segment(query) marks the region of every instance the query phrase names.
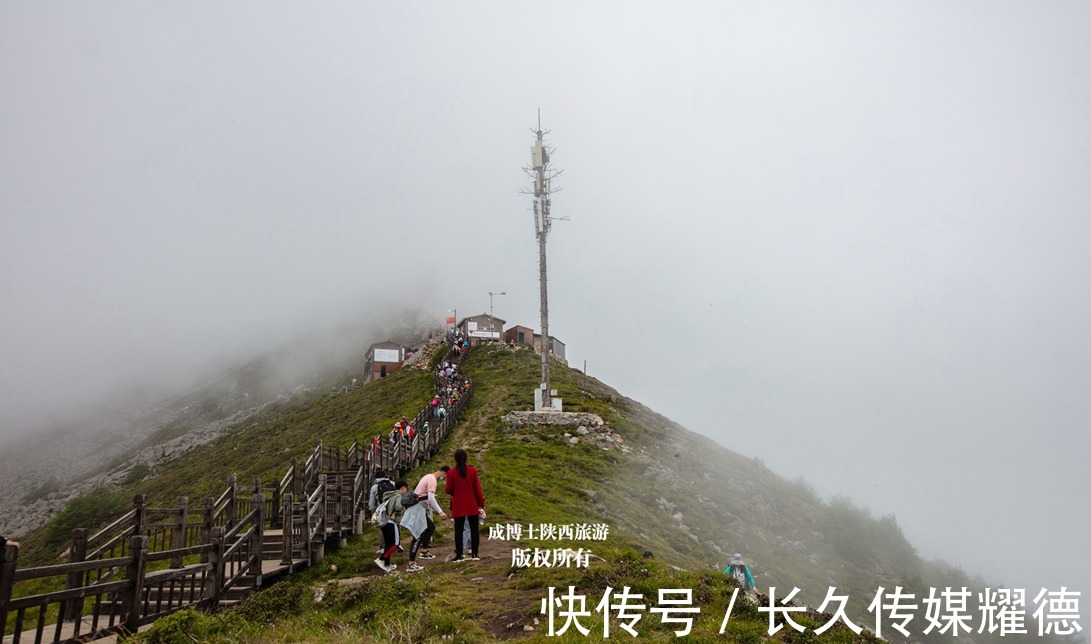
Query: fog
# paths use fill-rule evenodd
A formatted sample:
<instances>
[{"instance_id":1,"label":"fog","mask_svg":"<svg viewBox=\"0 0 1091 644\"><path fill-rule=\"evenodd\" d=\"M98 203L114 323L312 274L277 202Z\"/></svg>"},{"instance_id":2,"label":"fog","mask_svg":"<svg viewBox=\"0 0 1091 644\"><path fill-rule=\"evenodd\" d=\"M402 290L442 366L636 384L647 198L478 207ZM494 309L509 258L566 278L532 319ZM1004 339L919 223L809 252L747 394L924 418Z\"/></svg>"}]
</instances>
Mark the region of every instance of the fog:
<instances>
[{"instance_id":1,"label":"fog","mask_svg":"<svg viewBox=\"0 0 1091 644\"><path fill-rule=\"evenodd\" d=\"M16 437L153 383L167 392L300 336L403 307L462 316L488 311L491 290L497 317L539 328L536 245L523 171L539 107L560 175L549 242L551 331L568 346L568 361L632 397L790 478L802 475L825 496L845 493L877 515L893 513L922 556L945 558L992 581L1029 589L1091 588L1086 543L1091 367L1089 263L1091 171L1091 6L1076 2L1012 3L585 3L307 6L5 3L0 10L0 439L11 446Z\"/></svg>"}]
</instances>

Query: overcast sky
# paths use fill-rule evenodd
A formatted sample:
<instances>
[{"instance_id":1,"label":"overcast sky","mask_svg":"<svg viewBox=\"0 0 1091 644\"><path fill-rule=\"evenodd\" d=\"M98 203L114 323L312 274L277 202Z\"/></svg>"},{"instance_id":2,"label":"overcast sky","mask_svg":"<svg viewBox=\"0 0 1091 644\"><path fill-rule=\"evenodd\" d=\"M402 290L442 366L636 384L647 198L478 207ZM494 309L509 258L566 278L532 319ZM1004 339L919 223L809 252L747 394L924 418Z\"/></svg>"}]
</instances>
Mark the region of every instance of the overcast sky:
<instances>
[{"instance_id":1,"label":"overcast sky","mask_svg":"<svg viewBox=\"0 0 1091 644\"><path fill-rule=\"evenodd\" d=\"M0 17L0 441L141 381L179 382L285 341L300 329L404 300L432 311L438 323L450 307L465 315L486 311L493 290L497 316L539 328L536 246L524 172L538 107L562 174L550 244L551 330L568 345L569 362L668 416L792 478L802 475L824 496L844 493L879 515L893 513L924 557L939 556L1014 587L1091 590L1087 543L1091 404L1091 37L1091 5L1084 2L558 3L3 3Z\"/></svg>"}]
</instances>

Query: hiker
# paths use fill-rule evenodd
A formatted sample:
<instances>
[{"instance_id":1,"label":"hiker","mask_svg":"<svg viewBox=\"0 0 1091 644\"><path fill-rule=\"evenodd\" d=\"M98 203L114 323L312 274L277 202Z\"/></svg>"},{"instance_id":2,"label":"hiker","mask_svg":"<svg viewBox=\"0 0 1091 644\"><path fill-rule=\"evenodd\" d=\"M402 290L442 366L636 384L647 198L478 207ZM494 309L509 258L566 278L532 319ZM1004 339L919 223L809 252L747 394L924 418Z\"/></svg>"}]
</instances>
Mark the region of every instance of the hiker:
<instances>
[{"instance_id":1,"label":"hiker","mask_svg":"<svg viewBox=\"0 0 1091 644\"><path fill-rule=\"evenodd\" d=\"M382 469L376 469L375 474L375 481L371 487L369 493L368 507L370 518L375 518L375 514L385 494L390 491L396 489L395 481L387 477ZM399 551L403 550L400 545L400 532L395 526L394 539L394 543ZM381 548L376 552L383 552Z\"/></svg>"},{"instance_id":2,"label":"hiker","mask_svg":"<svg viewBox=\"0 0 1091 644\"><path fill-rule=\"evenodd\" d=\"M745 591L756 590L756 583L749 569L743 560L741 554L735 553L733 558L727 567L723 572L734 576L740 587Z\"/></svg>"},{"instance_id":3,"label":"hiker","mask_svg":"<svg viewBox=\"0 0 1091 644\"><path fill-rule=\"evenodd\" d=\"M445 465L432 473L422 476L416 487L403 501L403 505L408 504L405 515L401 518L401 526L407 529L413 538L409 550L409 567L406 572L416 572L425 569L416 563L418 558L425 559L435 559L435 555L428 551L435 529L435 523L432 519L432 511L439 512L442 520L446 520L447 516L435 499L435 490L451 468Z\"/></svg>"},{"instance_id":4,"label":"hiker","mask_svg":"<svg viewBox=\"0 0 1091 644\"><path fill-rule=\"evenodd\" d=\"M390 434L390 440L391 444L395 444L401 441L405 437L406 427L408 423L404 415L401 419L395 422Z\"/></svg>"},{"instance_id":5,"label":"hiker","mask_svg":"<svg viewBox=\"0 0 1091 644\"><path fill-rule=\"evenodd\" d=\"M408 484L404 481L396 481L395 488L384 493L376 512L376 524L382 535L382 555L374 561L381 570L388 573L396 569L396 564L390 564L390 556L400 548L397 542L398 528L398 522L402 519L405 509L403 502L403 495L407 492Z\"/></svg>"},{"instance_id":6,"label":"hiker","mask_svg":"<svg viewBox=\"0 0 1091 644\"><path fill-rule=\"evenodd\" d=\"M383 494L388 491L394 489L394 481L387 477L385 473L382 469L376 469L374 482L369 490L368 507L369 512L373 514L377 508L377 506ZM383 484L383 489L380 494L380 484Z\"/></svg>"},{"instance_id":7,"label":"hiker","mask_svg":"<svg viewBox=\"0 0 1091 644\"><path fill-rule=\"evenodd\" d=\"M477 470L468 464L468 455L465 449L457 449L455 455L456 469L446 477L445 492L451 496L451 513L455 523L455 561L463 560L464 543L463 526L468 522L470 526L470 560L479 561L478 551L479 547L479 519L484 510L485 502Z\"/></svg>"},{"instance_id":8,"label":"hiker","mask_svg":"<svg viewBox=\"0 0 1091 644\"><path fill-rule=\"evenodd\" d=\"M439 513L441 521L447 521L447 514L440 506L440 502L435 500L435 492L440 486L440 481L445 481L451 466L443 465L433 473L422 476L413 492L417 492L417 497L428 506L428 531L424 536L420 546L420 559L434 559L435 555L428 551L432 535L435 531L435 523L432 519L432 514Z\"/></svg>"},{"instance_id":9,"label":"hiker","mask_svg":"<svg viewBox=\"0 0 1091 644\"><path fill-rule=\"evenodd\" d=\"M2 536L0 536L0 557L6 547L11 546L17 549L21 548L20 547L20 543L16 541L9 540Z\"/></svg>"}]
</instances>

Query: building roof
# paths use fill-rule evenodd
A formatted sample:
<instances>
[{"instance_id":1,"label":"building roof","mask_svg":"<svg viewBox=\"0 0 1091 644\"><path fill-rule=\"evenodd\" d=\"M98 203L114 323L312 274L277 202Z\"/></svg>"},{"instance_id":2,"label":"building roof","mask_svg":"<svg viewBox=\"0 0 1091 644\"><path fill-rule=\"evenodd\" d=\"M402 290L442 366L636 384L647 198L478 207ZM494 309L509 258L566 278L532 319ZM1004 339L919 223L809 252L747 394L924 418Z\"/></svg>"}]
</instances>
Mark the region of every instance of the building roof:
<instances>
[{"instance_id":1,"label":"building roof","mask_svg":"<svg viewBox=\"0 0 1091 644\"><path fill-rule=\"evenodd\" d=\"M563 345L565 344L564 342L559 340L556 336L549 336L554 343L559 343ZM537 332L533 333L535 339L540 339L542 334Z\"/></svg>"},{"instance_id":2,"label":"building roof","mask_svg":"<svg viewBox=\"0 0 1091 644\"><path fill-rule=\"evenodd\" d=\"M382 348L391 349L395 348L399 349L406 348L398 343L391 341L385 341L372 344L368 349L369 354L373 349L377 348L384 349Z\"/></svg>"},{"instance_id":3,"label":"building roof","mask_svg":"<svg viewBox=\"0 0 1091 644\"><path fill-rule=\"evenodd\" d=\"M497 317L488 315L487 313L483 313L478 315L470 316L464 318L455 326L462 326L466 321L471 320L477 320L482 318L486 318L500 323L501 327L506 323L506 321Z\"/></svg>"}]
</instances>

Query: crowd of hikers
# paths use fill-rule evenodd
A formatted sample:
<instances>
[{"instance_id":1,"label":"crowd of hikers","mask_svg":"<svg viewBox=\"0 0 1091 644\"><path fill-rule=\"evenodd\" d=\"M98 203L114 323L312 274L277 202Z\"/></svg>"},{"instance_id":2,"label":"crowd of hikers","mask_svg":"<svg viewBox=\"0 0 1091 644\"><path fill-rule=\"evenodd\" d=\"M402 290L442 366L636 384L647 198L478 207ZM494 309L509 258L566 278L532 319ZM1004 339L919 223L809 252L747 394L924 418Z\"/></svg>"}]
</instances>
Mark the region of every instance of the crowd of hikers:
<instances>
[{"instance_id":1,"label":"crowd of hikers","mask_svg":"<svg viewBox=\"0 0 1091 644\"><path fill-rule=\"evenodd\" d=\"M413 488L407 481L391 478L397 474L377 470L369 495L368 506L373 523L379 532L380 546L375 563L385 573L397 569L390 559L397 553L406 552L401 545L401 531L406 529L412 538L408 553L407 572L416 572L423 569L416 561L436 558L429 550L436 527L436 516L440 522L452 519L454 526L454 553L448 558L454 561L479 560L480 522L485 516L485 501L477 470L468 464L468 454L463 448L454 451L454 466L446 465L422 476ZM470 346L469 339L460 333L451 332L446 340L451 347L447 360L438 365L436 371L436 393L430 403L430 418L442 423L450 409L469 393L471 382L459 373L457 361ZM425 438L430 430L428 421L418 429L403 415L394 425L388 438L390 444L411 443L418 432ZM442 482L445 494L450 496L450 514L445 512L436 496ZM373 441L377 448L382 441L378 434Z\"/></svg>"},{"instance_id":2,"label":"crowd of hikers","mask_svg":"<svg viewBox=\"0 0 1091 644\"><path fill-rule=\"evenodd\" d=\"M380 532L380 548L375 563L383 572L393 572L398 566L390 561L397 552L405 552L400 543L401 529L408 531L412 538L408 553L407 572L416 572L424 569L416 561L436 558L430 551L431 540L436 528L435 515L442 521L452 518L454 525L454 551L449 561L479 560L480 522L485 516L485 501L477 469L468 464L468 454L463 448L454 452L454 467L444 465L422 477L412 489L405 480L394 481L379 470L370 492L368 507L372 514L373 523ZM444 492L450 496L450 515L444 511L436 497L440 482L444 482Z\"/></svg>"}]
</instances>

